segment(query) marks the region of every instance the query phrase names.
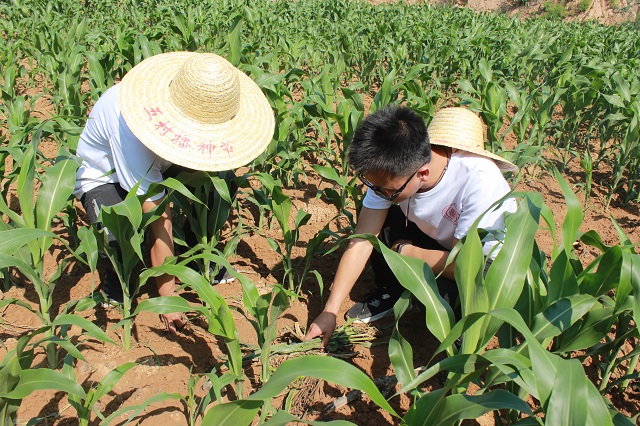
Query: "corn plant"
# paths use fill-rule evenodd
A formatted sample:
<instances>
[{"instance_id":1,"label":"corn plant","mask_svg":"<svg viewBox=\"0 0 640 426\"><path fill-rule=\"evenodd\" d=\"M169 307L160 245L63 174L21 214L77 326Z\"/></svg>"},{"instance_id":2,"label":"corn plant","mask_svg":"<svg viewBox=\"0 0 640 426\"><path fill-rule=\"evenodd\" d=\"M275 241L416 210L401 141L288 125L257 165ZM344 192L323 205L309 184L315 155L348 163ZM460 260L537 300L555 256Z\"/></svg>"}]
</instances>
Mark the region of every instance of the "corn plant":
<instances>
[{"instance_id":1,"label":"corn plant","mask_svg":"<svg viewBox=\"0 0 640 426\"><path fill-rule=\"evenodd\" d=\"M193 254L196 246L205 252L212 252L221 241L220 236L222 230L227 222L231 211L236 185L233 181L234 175L230 172L224 172L217 174L203 172L183 173L176 178L184 185L192 188L191 193L186 195L175 193L173 197L174 207L175 236L174 240L176 245L190 248L189 253ZM207 280L213 280L212 273L216 272L209 263L207 258L203 258L200 269ZM235 251L237 239L232 239L224 248L224 254L228 256ZM185 227L190 232L192 241L185 234ZM193 197L202 201L194 202Z\"/></svg>"},{"instance_id":2,"label":"corn plant","mask_svg":"<svg viewBox=\"0 0 640 426\"><path fill-rule=\"evenodd\" d=\"M60 150L55 165L49 168L42 174L38 173L36 163L36 148L39 141L39 132L35 132L31 142L26 146L17 179L17 192L22 216L9 208L3 196L0 200L0 211L8 217L10 222L1 224L2 240L2 268L17 267L31 282L38 297L38 306L37 315L45 327L50 327L46 334L52 338L54 331L52 326L55 313L52 309L53 293L57 282L67 264L73 257L68 257L59 263L57 270L52 276L46 277L44 269L44 258L52 246L54 237L66 244L51 232L52 222L68 202L75 183L75 172L79 163L64 149ZM56 346L51 342L48 346L49 365L53 368L57 365ZM33 195L36 182L41 182L36 200Z\"/></svg>"},{"instance_id":3,"label":"corn plant","mask_svg":"<svg viewBox=\"0 0 640 426\"><path fill-rule=\"evenodd\" d=\"M51 368L33 368L33 362L36 350L43 344L47 346L47 350L53 343L67 350L65 361L71 358L86 360L77 348L78 342L73 342L66 335L66 331L72 324L84 330L85 334L104 342L115 343L107 334L96 325L78 315L62 314L57 316L51 325L43 327L20 338L17 343L16 348L8 352L0 364L0 419L3 424L13 424L16 420L16 414L23 400L35 390L51 389L65 392L73 398L87 398L83 388L72 378ZM95 305L95 301L90 300L76 301L78 311L90 308ZM2 306L12 303L20 304L21 301L2 300ZM31 342L37 336L45 334L44 338ZM59 328L63 337L58 337L55 332Z\"/></svg>"},{"instance_id":4,"label":"corn plant","mask_svg":"<svg viewBox=\"0 0 640 426\"><path fill-rule=\"evenodd\" d=\"M238 338L238 333L230 309L225 300L206 279L195 271L184 265L192 259L188 258L179 264L172 264L170 259L163 265L148 269L139 276L142 283L146 282L151 277L161 275L166 273L177 277L186 285L195 290L204 305L200 306L192 306L184 299L178 296L164 296L142 301L137 307L134 315L141 311L148 311L160 314L165 314L179 312L195 312L204 317L208 323L208 331L214 335L222 337L228 350L228 356L227 367L235 384L235 390L238 397L243 395L242 384L244 377L242 366L242 354ZM208 261L227 267L231 274L241 280L246 279L238 273L232 270L225 258L217 254L203 253L193 257L206 257Z\"/></svg>"},{"instance_id":5,"label":"corn plant","mask_svg":"<svg viewBox=\"0 0 640 426\"><path fill-rule=\"evenodd\" d=\"M538 194L525 194L517 212L506 219L506 233L501 238L503 246L484 278L484 260L479 232L472 230L451 253L457 259L455 274L461 297L462 320L454 325L452 309L440 298L433 273L422 261L401 256L371 238L403 285L426 307L426 326L441 343L434 356L446 350L450 357L423 368L419 375L414 371L411 347L395 328L389 347L390 357L404 391L420 397L404 418L407 425L426 418L430 424L447 423L478 416L498 408L504 409L510 423L541 424L543 420L536 414L543 413L546 424L631 424L630 420L611 408L603 396L615 386L623 388L636 376L637 349L625 354L619 350L626 340L638 337L638 329L629 323L638 315L634 294L640 287L637 265L640 261L628 239L621 234L621 246L605 247L593 231L581 235L578 231L582 218L582 209L565 181L558 176L569 209L561 228L562 240L552 253L553 266L547 271L546 257L535 244L534 236L541 218L553 229L553 218ZM605 362L600 384L589 382L579 361L571 356L577 350L585 351L585 357L598 357ZM603 254L583 269L574 253L573 243L577 238L601 250ZM442 370L449 372L443 388L425 394L417 390L418 385ZM394 307L398 319L409 305L406 295ZM474 397L463 396L471 382L479 384L480 389ZM486 346L497 333L501 348L485 351ZM524 401L528 394L541 403L532 411ZM611 371L623 366L627 374L610 381ZM615 323L621 329L613 338L607 335ZM461 336L462 342L458 350L453 344ZM516 330L524 340L515 337ZM614 297L606 295L613 289Z\"/></svg>"},{"instance_id":6,"label":"corn plant","mask_svg":"<svg viewBox=\"0 0 640 426\"><path fill-rule=\"evenodd\" d=\"M284 273L283 280L286 282L288 290L299 294L305 277L296 276L294 261L292 257L292 252L299 239L299 228L307 223L312 216L303 210L299 209L293 221L293 226L290 225L290 216L292 204L291 198L283 193L281 184L277 182L269 175L265 173L256 174L256 176L266 190L266 192L261 189L254 189L254 196L251 200L263 208L269 209L277 221L282 231L283 242L284 250L274 238L267 237L267 240L274 251L275 251L281 256Z\"/></svg>"},{"instance_id":7,"label":"corn plant","mask_svg":"<svg viewBox=\"0 0 640 426\"><path fill-rule=\"evenodd\" d=\"M131 335L133 323L133 302L141 286L140 280L132 276L135 268L145 259L142 250L145 233L148 226L161 215L170 199L170 194L175 190L195 202L200 203L183 184L170 177L161 184L151 185L147 194L135 196L137 185L133 188L122 202L112 206L102 206L98 218L102 226L91 226L93 233L98 243L97 247L105 253L117 276L123 292L123 304L115 304L123 317L122 323L123 329L122 342L126 350L131 349ZM165 188L171 191L157 207L145 214L142 210L142 203L149 197L162 192ZM117 247L109 243L109 233L119 242Z\"/></svg>"},{"instance_id":8,"label":"corn plant","mask_svg":"<svg viewBox=\"0 0 640 426\"><path fill-rule=\"evenodd\" d=\"M359 389L367 393L374 403L393 415L398 416L395 411L384 398L371 379L355 367L344 361L335 358L309 355L291 359L282 363L260 390L240 400L213 406L208 409L203 419L203 423L207 424L228 425L249 425L264 406L270 407L270 400L279 394L291 383L299 377L314 377L355 389ZM286 412L278 411L265 424L271 421L277 424L281 422L302 421ZM341 424L353 424L348 421Z\"/></svg>"}]
</instances>

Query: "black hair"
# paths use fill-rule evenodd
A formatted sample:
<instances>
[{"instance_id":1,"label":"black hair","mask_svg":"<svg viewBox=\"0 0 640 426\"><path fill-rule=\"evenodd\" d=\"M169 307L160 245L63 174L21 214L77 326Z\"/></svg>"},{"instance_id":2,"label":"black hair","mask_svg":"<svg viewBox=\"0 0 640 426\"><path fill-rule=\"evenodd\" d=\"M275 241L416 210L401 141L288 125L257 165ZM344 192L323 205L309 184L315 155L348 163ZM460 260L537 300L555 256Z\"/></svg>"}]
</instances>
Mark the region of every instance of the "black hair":
<instances>
[{"instance_id":1,"label":"black hair","mask_svg":"<svg viewBox=\"0 0 640 426\"><path fill-rule=\"evenodd\" d=\"M409 108L395 105L388 105L365 118L356 131L348 153L349 162L356 172L363 173L373 172L388 174L394 176L406 176L414 172L423 165L431 161L431 147L426 126L424 120Z\"/></svg>"}]
</instances>

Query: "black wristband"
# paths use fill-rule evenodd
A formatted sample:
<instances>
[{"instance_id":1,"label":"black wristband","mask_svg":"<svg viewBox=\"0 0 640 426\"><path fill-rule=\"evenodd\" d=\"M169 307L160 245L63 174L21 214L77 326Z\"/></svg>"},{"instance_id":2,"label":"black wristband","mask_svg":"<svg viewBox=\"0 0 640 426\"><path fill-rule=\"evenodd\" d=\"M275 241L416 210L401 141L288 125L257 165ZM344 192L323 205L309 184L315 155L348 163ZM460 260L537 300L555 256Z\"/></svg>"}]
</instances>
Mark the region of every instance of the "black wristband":
<instances>
[{"instance_id":1,"label":"black wristband","mask_svg":"<svg viewBox=\"0 0 640 426\"><path fill-rule=\"evenodd\" d=\"M399 244L398 244L396 248L396 252L399 254L401 254L402 247L408 244L409 243L401 243Z\"/></svg>"}]
</instances>

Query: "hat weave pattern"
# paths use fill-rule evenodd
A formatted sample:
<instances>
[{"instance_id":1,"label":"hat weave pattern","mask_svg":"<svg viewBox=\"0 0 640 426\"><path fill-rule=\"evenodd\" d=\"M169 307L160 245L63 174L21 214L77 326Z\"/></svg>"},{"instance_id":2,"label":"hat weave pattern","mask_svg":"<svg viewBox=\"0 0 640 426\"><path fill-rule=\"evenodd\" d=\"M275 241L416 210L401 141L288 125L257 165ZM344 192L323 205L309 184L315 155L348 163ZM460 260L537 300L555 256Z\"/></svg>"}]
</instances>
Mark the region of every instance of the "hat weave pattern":
<instances>
[{"instance_id":1,"label":"hat weave pattern","mask_svg":"<svg viewBox=\"0 0 640 426\"><path fill-rule=\"evenodd\" d=\"M260 155L272 140L275 123L273 112L267 99L255 82L220 56L209 53L173 52L154 56L143 61L127 73L120 84L120 101L123 117L132 131L141 142L159 156L175 164L197 170L213 171L230 170L247 164Z\"/></svg>"},{"instance_id":2,"label":"hat weave pattern","mask_svg":"<svg viewBox=\"0 0 640 426\"><path fill-rule=\"evenodd\" d=\"M499 156L488 151L484 147L484 131L481 119L475 114L466 108L456 107L440 109L434 116L428 127L428 133L431 144L459 149L486 157L494 161L500 170L507 171L518 171L517 166Z\"/></svg>"}]
</instances>

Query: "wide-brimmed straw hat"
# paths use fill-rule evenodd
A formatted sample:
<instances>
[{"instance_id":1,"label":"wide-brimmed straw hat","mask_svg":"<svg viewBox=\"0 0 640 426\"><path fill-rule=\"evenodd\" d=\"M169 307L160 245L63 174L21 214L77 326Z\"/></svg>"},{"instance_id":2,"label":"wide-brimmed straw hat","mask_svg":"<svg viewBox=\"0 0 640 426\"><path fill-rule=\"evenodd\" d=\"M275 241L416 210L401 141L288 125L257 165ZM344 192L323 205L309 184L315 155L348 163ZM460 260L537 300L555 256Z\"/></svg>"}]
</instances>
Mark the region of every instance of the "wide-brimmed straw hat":
<instances>
[{"instance_id":1,"label":"wide-brimmed straw hat","mask_svg":"<svg viewBox=\"0 0 640 426\"><path fill-rule=\"evenodd\" d=\"M195 170L214 171L230 170L247 164L263 152L272 139L275 125L274 115L267 99L254 81L222 57L211 53L174 52L156 55L139 63L124 76L119 91L119 97L123 117L131 130L142 143L160 157L173 163Z\"/></svg>"},{"instance_id":2,"label":"wide-brimmed straw hat","mask_svg":"<svg viewBox=\"0 0 640 426\"><path fill-rule=\"evenodd\" d=\"M469 110L461 107L451 107L439 110L434 116L428 127L428 131L429 139L431 144L449 147L462 150L483 156L489 158L494 161L499 168L504 171L518 171L517 166L499 156L488 151L484 147L484 132L481 119L475 114Z\"/></svg>"}]
</instances>

